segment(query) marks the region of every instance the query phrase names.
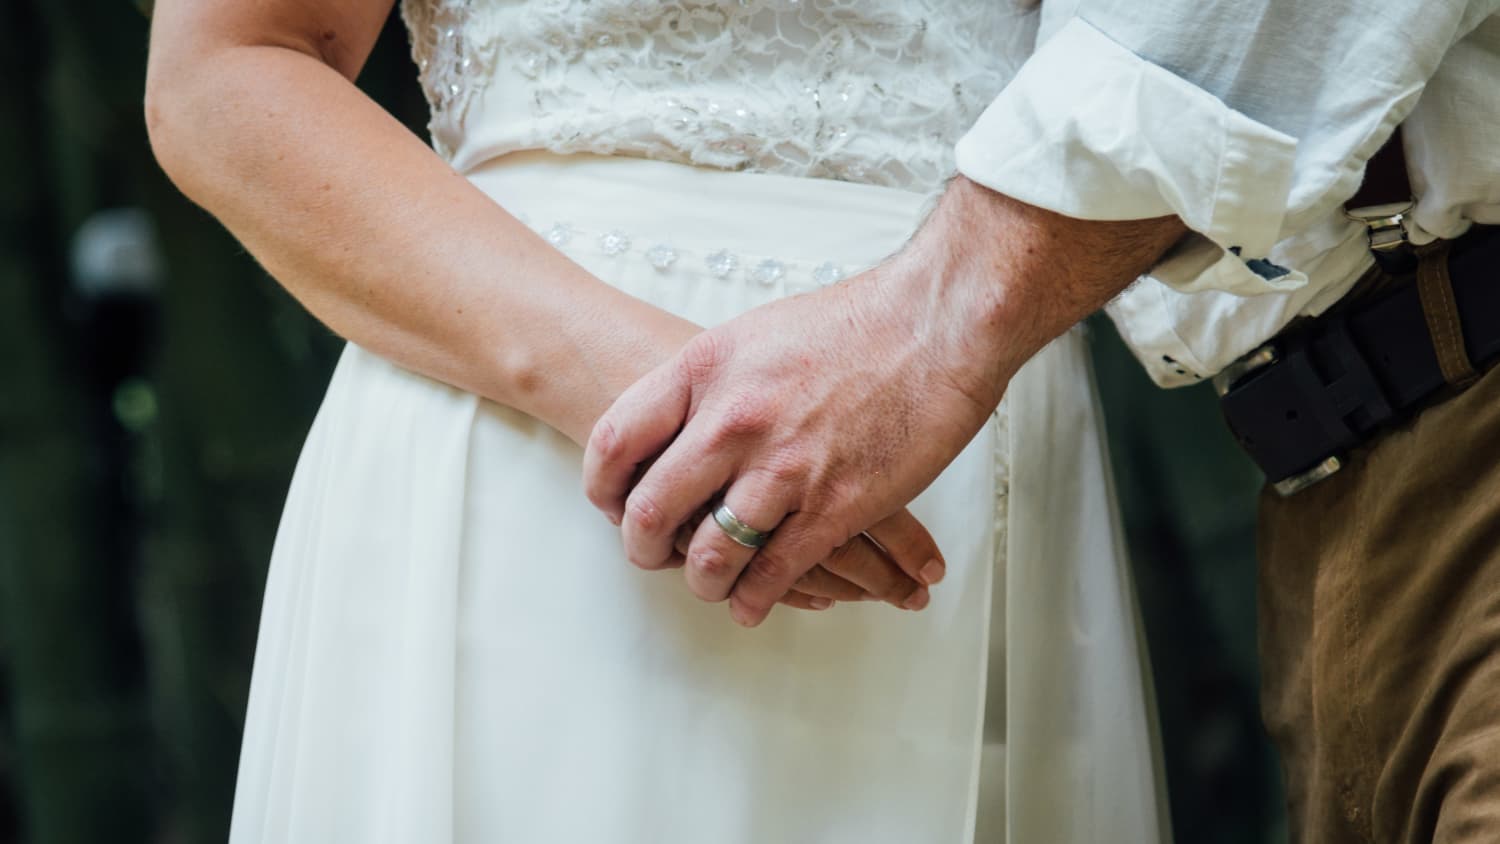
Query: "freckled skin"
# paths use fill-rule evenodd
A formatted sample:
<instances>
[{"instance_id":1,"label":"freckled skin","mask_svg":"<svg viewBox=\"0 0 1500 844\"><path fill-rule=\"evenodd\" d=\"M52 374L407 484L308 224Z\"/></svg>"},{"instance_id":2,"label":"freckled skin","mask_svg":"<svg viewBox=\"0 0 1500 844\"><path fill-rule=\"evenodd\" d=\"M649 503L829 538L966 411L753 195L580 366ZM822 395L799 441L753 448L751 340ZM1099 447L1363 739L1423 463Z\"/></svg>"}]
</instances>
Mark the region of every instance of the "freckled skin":
<instances>
[{"instance_id":1,"label":"freckled skin","mask_svg":"<svg viewBox=\"0 0 1500 844\"><path fill-rule=\"evenodd\" d=\"M1012 200L957 177L926 224L901 252L876 267L820 291L771 303L697 336L670 362L630 388L603 418L625 444L612 460L586 455L586 482L591 500L608 512L621 512L625 496L649 498L660 512L689 512L705 502L684 499L681 490L714 489L773 532L768 545L753 554L729 546L719 532L697 534L687 553L690 588L704 600L729 600L736 621L756 626L795 579L838 544L904 507L932 482L986 423L1016 370L1045 344L1120 291L1183 234L1176 218L1115 223L1073 220ZM626 514L625 539L633 559L649 559L663 547L649 526L635 525ZM714 570L693 575L697 555L716 560ZM702 460L704 443L721 455L715 462ZM746 402L760 409L760 418L747 419Z\"/></svg>"}]
</instances>

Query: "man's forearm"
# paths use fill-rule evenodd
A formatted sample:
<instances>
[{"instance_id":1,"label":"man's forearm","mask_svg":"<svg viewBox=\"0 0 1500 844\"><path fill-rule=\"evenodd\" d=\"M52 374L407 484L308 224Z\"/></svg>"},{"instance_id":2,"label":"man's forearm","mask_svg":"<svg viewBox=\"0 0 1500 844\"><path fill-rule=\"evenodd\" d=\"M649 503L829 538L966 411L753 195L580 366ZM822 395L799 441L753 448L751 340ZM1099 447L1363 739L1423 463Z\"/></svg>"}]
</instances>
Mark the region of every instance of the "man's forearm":
<instances>
[{"instance_id":1,"label":"man's forearm","mask_svg":"<svg viewBox=\"0 0 1500 844\"><path fill-rule=\"evenodd\" d=\"M1054 338L1102 306L1153 265L1188 230L1176 216L1127 221L1088 221L1068 217L1006 197L960 175L953 179L930 217L892 264L899 274L938 306L927 310L953 322L929 327L933 331L964 331L964 346L994 367L985 380L1003 385L1018 367Z\"/></svg>"}]
</instances>

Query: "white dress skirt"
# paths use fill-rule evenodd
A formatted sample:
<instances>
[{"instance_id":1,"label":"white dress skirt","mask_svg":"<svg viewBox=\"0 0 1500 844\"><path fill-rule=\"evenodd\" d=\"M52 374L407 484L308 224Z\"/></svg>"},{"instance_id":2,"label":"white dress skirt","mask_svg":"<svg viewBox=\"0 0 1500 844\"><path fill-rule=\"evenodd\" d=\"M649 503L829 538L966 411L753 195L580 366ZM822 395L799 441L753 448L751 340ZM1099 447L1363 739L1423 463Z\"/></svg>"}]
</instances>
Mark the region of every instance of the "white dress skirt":
<instances>
[{"instance_id":1,"label":"white dress skirt","mask_svg":"<svg viewBox=\"0 0 1500 844\"><path fill-rule=\"evenodd\" d=\"M343 355L298 464L274 551L255 662L231 836L233 844L364 842L633 842L644 844L1068 842L1159 842L1169 838L1146 661L1115 512L1085 342L1077 330L1054 342L1016 377L1000 413L912 507L945 551L949 572L922 613L865 603L812 614L780 606L760 629L739 629L723 605L698 602L674 572L641 572L624 561L618 531L583 498L580 449L535 419L408 371L351 344ZM870 266L900 247L920 221L930 197L885 187L708 169L639 159L532 152L507 155L476 168L469 178L605 282L706 326Z\"/></svg>"}]
</instances>

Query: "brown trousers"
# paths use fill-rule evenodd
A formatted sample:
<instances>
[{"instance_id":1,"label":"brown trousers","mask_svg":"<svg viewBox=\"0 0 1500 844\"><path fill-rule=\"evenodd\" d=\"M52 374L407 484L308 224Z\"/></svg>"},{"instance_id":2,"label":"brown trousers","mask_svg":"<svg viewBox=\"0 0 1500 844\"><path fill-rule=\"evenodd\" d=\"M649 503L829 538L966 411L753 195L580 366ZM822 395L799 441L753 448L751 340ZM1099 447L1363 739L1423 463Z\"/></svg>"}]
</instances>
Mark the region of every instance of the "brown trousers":
<instances>
[{"instance_id":1,"label":"brown trousers","mask_svg":"<svg viewBox=\"0 0 1500 844\"><path fill-rule=\"evenodd\" d=\"M1260 523L1260 638L1264 721L1284 760L1293 843L1338 844L1345 842L1500 842L1500 366L1351 454L1342 472L1287 499L1263 492Z\"/></svg>"}]
</instances>

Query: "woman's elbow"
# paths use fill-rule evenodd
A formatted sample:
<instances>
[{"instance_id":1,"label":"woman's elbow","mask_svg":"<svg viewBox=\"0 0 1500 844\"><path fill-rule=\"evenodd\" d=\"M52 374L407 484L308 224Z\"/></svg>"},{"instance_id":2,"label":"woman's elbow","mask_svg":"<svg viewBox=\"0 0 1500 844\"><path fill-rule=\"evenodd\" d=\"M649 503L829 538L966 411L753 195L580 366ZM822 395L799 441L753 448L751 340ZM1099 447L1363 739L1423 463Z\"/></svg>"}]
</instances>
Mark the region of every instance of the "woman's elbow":
<instances>
[{"instance_id":1,"label":"woman's elbow","mask_svg":"<svg viewBox=\"0 0 1500 844\"><path fill-rule=\"evenodd\" d=\"M196 98L190 88L192 84L177 73L168 73L152 68L148 73L144 99L144 118L150 146L159 165L168 176L181 187L192 166L193 134L194 127L202 122L194 117L193 102Z\"/></svg>"}]
</instances>

